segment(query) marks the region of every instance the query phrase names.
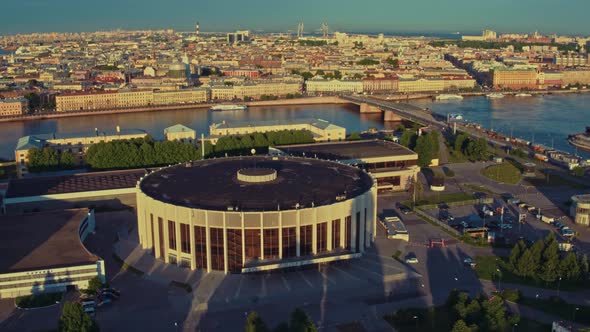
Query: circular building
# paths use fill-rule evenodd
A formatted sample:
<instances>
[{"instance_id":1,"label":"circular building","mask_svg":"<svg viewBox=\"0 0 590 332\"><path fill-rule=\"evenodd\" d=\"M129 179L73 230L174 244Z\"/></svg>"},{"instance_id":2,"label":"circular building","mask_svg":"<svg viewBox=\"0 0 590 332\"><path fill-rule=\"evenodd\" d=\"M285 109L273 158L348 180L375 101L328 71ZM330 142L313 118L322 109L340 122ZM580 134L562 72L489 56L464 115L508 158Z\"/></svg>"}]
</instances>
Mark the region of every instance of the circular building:
<instances>
[{"instance_id":1,"label":"circular building","mask_svg":"<svg viewBox=\"0 0 590 332\"><path fill-rule=\"evenodd\" d=\"M195 269L218 270L228 272L251 272L291 267L358 257L373 242L376 230L376 186L372 177L363 170L331 161L288 157L255 156L201 160L163 168L144 177L138 182L137 205L139 238L141 245L166 262Z\"/></svg>"}]
</instances>

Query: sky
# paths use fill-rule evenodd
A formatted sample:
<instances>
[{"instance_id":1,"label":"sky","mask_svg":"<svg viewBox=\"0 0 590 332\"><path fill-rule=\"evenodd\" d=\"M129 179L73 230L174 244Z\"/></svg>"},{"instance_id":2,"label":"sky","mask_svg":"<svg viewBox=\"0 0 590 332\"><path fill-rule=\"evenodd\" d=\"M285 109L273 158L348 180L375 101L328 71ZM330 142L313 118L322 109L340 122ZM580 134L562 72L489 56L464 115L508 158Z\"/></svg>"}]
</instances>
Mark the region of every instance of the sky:
<instances>
[{"instance_id":1,"label":"sky","mask_svg":"<svg viewBox=\"0 0 590 332\"><path fill-rule=\"evenodd\" d=\"M295 30L298 22L304 22L306 33L318 31L322 22L328 23L331 31L360 32L391 32L442 33L446 32L477 33L487 28L500 32L531 32L590 35L590 0L17 0L0 0L0 9L4 14L0 20L0 34L7 34L37 32L88 31L124 29L157 29L170 28L181 31L192 31L198 19L202 32L225 31L248 29L254 31L277 32Z\"/></svg>"}]
</instances>

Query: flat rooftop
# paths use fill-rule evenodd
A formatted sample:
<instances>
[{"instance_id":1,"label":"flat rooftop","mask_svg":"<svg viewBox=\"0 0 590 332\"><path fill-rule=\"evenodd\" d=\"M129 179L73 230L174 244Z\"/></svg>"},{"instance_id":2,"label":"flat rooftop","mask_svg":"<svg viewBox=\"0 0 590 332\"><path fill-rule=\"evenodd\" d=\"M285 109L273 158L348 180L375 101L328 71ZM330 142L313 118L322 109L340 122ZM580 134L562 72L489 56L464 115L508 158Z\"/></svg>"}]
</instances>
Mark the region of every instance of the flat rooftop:
<instances>
[{"instance_id":1,"label":"flat rooftop","mask_svg":"<svg viewBox=\"0 0 590 332\"><path fill-rule=\"evenodd\" d=\"M218 123L214 123L210 126L215 129L228 128L226 129L235 128L263 127L274 126L302 125L310 125L322 129L342 129L344 128L333 124L326 120L309 118L307 119L296 119L274 120L267 120L245 121L225 121Z\"/></svg>"},{"instance_id":2,"label":"flat rooftop","mask_svg":"<svg viewBox=\"0 0 590 332\"><path fill-rule=\"evenodd\" d=\"M305 144L278 146L275 147L289 154L302 155L304 152L307 157L315 157L323 159L338 160L363 159L374 158L380 158L390 156L407 156L411 159L417 159L417 154L404 146L392 142L381 140L361 140L357 141L349 141Z\"/></svg>"},{"instance_id":3,"label":"flat rooftop","mask_svg":"<svg viewBox=\"0 0 590 332\"><path fill-rule=\"evenodd\" d=\"M331 204L343 198L342 194L347 199L361 195L373 187L373 180L370 175L357 168L333 162L311 159L284 157L255 156L257 157L242 157L211 159L173 166L154 172L143 179L140 185L141 190L147 195L157 200L176 205L202 209L227 211L229 206L242 211L270 211L295 209L297 204L302 208ZM260 183L245 183L237 180L237 170L250 168L264 168L277 170L277 177L275 181Z\"/></svg>"},{"instance_id":4,"label":"flat rooftop","mask_svg":"<svg viewBox=\"0 0 590 332\"><path fill-rule=\"evenodd\" d=\"M0 216L0 258L0 273L7 273L63 267L95 263L100 259L89 253L81 242L78 233L79 224L88 213L88 209L74 209L39 213L32 213L15 216Z\"/></svg>"},{"instance_id":5,"label":"flat rooftop","mask_svg":"<svg viewBox=\"0 0 590 332\"><path fill-rule=\"evenodd\" d=\"M58 194L93 191L117 189L132 188L136 186L138 180L147 173L147 169L136 169L132 170L115 171L84 173L72 175L50 176L16 179L10 180L7 192L5 198L11 198L37 196Z\"/></svg>"}]
</instances>

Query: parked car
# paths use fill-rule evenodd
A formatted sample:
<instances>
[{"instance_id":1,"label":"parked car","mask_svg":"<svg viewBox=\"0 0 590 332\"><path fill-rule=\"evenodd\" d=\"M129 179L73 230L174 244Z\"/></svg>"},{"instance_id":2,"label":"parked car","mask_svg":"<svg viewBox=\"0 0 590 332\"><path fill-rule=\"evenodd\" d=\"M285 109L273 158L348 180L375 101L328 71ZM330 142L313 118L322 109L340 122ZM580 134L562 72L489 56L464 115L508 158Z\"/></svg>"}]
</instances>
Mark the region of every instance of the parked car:
<instances>
[{"instance_id":1,"label":"parked car","mask_svg":"<svg viewBox=\"0 0 590 332\"><path fill-rule=\"evenodd\" d=\"M408 254L405 259L405 263L410 264L417 264L419 262L417 258L414 254Z\"/></svg>"},{"instance_id":2,"label":"parked car","mask_svg":"<svg viewBox=\"0 0 590 332\"><path fill-rule=\"evenodd\" d=\"M476 263L472 258L468 257L466 258L465 258L463 262L464 262L464 264L470 267L475 267L476 265Z\"/></svg>"},{"instance_id":3,"label":"parked car","mask_svg":"<svg viewBox=\"0 0 590 332\"><path fill-rule=\"evenodd\" d=\"M557 221L553 223L553 227L554 226L558 228L561 228L563 226L561 222Z\"/></svg>"},{"instance_id":4,"label":"parked car","mask_svg":"<svg viewBox=\"0 0 590 332\"><path fill-rule=\"evenodd\" d=\"M400 203L398 203L398 206L397 206L401 213L403 213L405 215L412 213L412 210L408 207Z\"/></svg>"},{"instance_id":5,"label":"parked car","mask_svg":"<svg viewBox=\"0 0 590 332\"><path fill-rule=\"evenodd\" d=\"M117 296L120 296L120 291L117 290L113 288L104 288L99 291L104 292L108 292L113 294Z\"/></svg>"},{"instance_id":6,"label":"parked car","mask_svg":"<svg viewBox=\"0 0 590 332\"><path fill-rule=\"evenodd\" d=\"M83 308L84 312L88 314L92 317L96 316L95 315L95 306L93 305L84 305Z\"/></svg>"}]
</instances>

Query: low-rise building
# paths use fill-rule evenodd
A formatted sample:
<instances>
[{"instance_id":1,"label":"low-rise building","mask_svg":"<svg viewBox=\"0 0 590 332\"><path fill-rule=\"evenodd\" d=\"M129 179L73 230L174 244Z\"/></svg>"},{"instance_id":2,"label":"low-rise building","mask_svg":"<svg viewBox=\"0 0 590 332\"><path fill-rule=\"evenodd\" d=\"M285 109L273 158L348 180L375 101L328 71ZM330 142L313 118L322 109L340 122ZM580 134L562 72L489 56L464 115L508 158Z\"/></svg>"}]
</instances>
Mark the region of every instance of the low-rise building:
<instances>
[{"instance_id":1,"label":"low-rise building","mask_svg":"<svg viewBox=\"0 0 590 332\"><path fill-rule=\"evenodd\" d=\"M164 91L142 90L136 90L112 92L83 92L64 94L56 96L56 110L59 112L66 111L111 109L122 108L145 107L156 105L168 105L205 102L209 100L209 90L202 88L195 88L191 89Z\"/></svg>"},{"instance_id":2,"label":"low-rise building","mask_svg":"<svg viewBox=\"0 0 590 332\"><path fill-rule=\"evenodd\" d=\"M570 216L574 218L574 222L581 225L590 226L590 193L585 195L576 195L572 197L572 203L570 207Z\"/></svg>"},{"instance_id":3,"label":"low-rise building","mask_svg":"<svg viewBox=\"0 0 590 332\"><path fill-rule=\"evenodd\" d=\"M510 89L514 90L525 89L535 89L537 86L537 71L533 69L498 68L497 68L492 71L492 84L494 88L501 89Z\"/></svg>"},{"instance_id":4,"label":"low-rise building","mask_svg":"<svg viewBox=\"0 0 590 332\"><path fill-rule=\"evenodd\" d=\"M0 216L0 248L2 252L0 259L0 298L13 298L32 294L62 292L73 286L79 289L87 289L91 279L98 277L102 282L106 282L104 261L87 250L83 243L87 236L95 230L94 212L87 209L70 210L35 213L28 213L16 216Z\"/></svg>"},{"instance_id":5,"label":"low-rise building","mask_svg":"<svg viewBox=\"0 0 590 332\"><path fill-rule=\"evenodd\" d=\"M64 134L63 133L43 134L32 135L21 137L18 141L15 150L15 158L17 165L17 175L20 177L28 173L28 165L29 159L28 154L30 149L35 148L39 149L50 148L59 152L68 151L76 158L77 164L83 164L86 153L89 147L95 143L108 142L115 140L126 140L131 139L144 138L149 135L143 130L131 129L120 129L118 126L116 132L108 131L101 132L97 131L90 133Z\"/></svg>"},{"instance_id":6,"label":"low-rise building","mask_svg":"<svg viewBox=\"0 0 590 332\"><path fill-rule=\"evenodd\" d=\"M5 100L0 99L0 116L10 116L21 115L25 114L28 110L28 100L24 98L17 98L15 99L3 99Z\"/></svg>"},{"instance_id":7,"label":"low-rise building","mask_svg":"<svg viewBox=\"0 0 590 332\"><path fill-rule=\"evenodd\" d=\"M246 97L257 99L265 95L268 96L275 96L280 97L289 94L295 95L301 92L301 83L297 82L246 82L242 83L236 83L232 85L218 84L213 84L211 87L211 100L222 100L243 99Z\"/></svg>"},{"instance_id":8,"label":"low-rise building","mask_svg":"<svg viewBox=\"0 0 590 332\"><path fill-rule=\"evenodd\" d=\"M363 91L369 93L390 93L398 91L399 82L399 78L384 77L386 78L365 78L362 80L363 84Z\"/></svg>"},{"instance_id":9,"label":"low-rise building","mask_svg":"<svg viewBox=\"0 0 590 332\"><path fill-rule=\"evenodd\" d=\"M187 142L193 144L196 142L196 132L195 130L180 124L175 125L164 129L165 138L170 141L177 140L183 142Z\"/></svg>"},{"instance_id":10,"label":"low-rise building","mask_svg":"<svg viewBox=\"0 0 590 332\"><path fill-rule=\"evenodd\" d=\"M215 123L210 126L210 133L213 144L218 137L230 135L242 135L256 133L262 133L274 131L289 130L308 130L313 136L315 141L337 141L346 139L346 129L321 119L301 119L290 121L273 121L241 122L230 122L224 121L220 123Z\"/></svg>"},{"instance_id":11,"label":"low-rise building","mask_svg":"<svg viewBox=\"0 0 590 332\"><path fill-rule=\"evenodd\" d=\"M399 85L399 92L409 93L416 92L433 92L444 91L445 87L445 81L441 78L400 78Z\"/></svg>"},{"instance_id":12,"label":"low-rise building","mask_svg":"<svg viewBox=\"0 0 590 332\"><path fill-rule=\"evenodd\" d=\"M362 80L339 80L335 79L331 80L315 78L306 82L306 89L307 93L311 95L315 95L325 93L362 93L363 91L364 84Z\"/></svg>"},{"instance_id":13,"label":"low-rise building","mask_svg":"<svg viewBox=\"0 0 590 332\"><path fill-rule=\"evenodd\" d=\"M417 165L418 154L398 144L392 142L380 140L362 140L358 141L354 141L308 144L281 146L276 147L288 154L333 160L337 160L343 163L360 167L371 173L377 179L378 192L387 192L405 190L409 188L410 184L414 182L420 169Z\"/></svg>"}]
</instances>

